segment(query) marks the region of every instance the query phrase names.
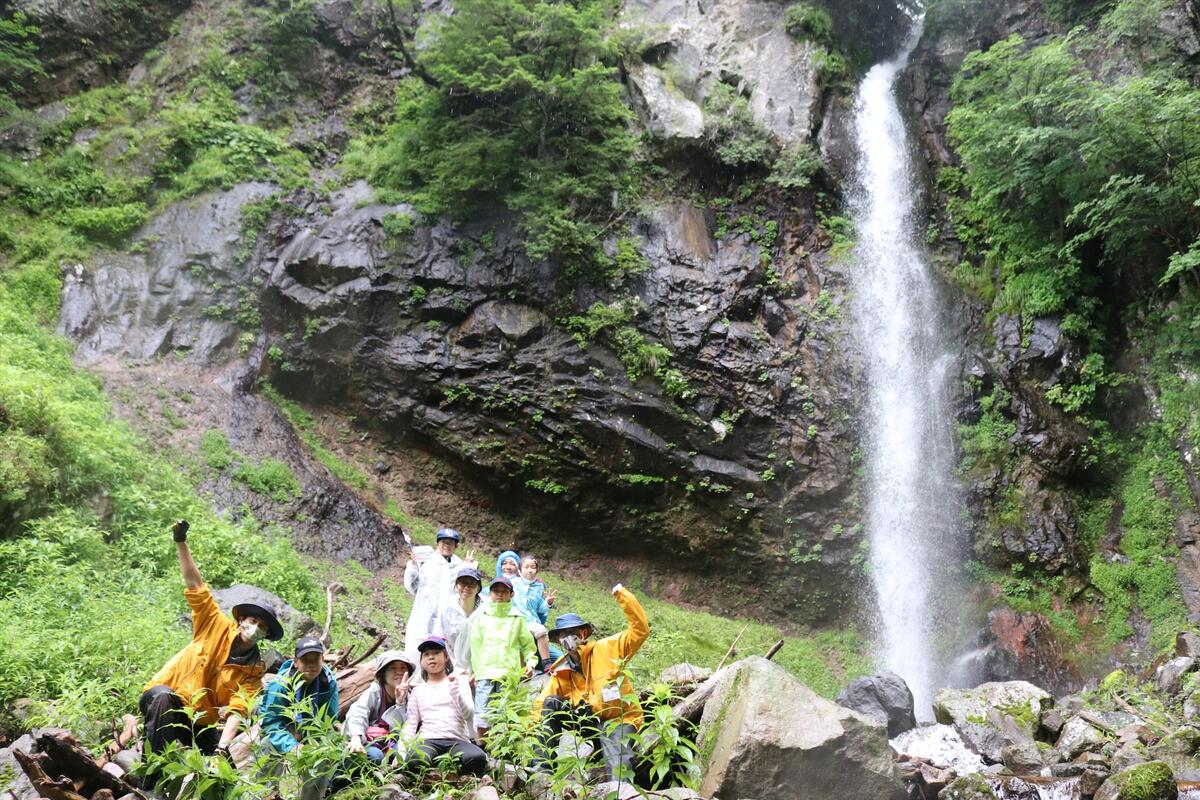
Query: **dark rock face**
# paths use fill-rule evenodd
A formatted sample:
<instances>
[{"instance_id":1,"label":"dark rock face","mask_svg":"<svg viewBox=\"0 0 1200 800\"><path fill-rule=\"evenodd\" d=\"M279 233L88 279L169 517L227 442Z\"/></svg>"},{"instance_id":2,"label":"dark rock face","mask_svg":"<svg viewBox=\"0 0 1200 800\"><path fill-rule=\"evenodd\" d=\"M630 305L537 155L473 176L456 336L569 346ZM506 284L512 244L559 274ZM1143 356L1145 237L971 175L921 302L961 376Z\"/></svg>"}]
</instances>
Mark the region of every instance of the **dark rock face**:
<instances>
[{"instance_id":1,"label":"dark rock face","mask_svg":"<svg viewBox=\"0 0 1200 800\"><path fill-rule=\"evenodd\" d=\"M30 76L17 92L19 98L32 105L38 105L109 83L125 74L145 52L167 37L170 23L192 4L192 0L161 0L149 3L130 3L123 0L14 0L11 10L23 12L31 22L39 26L38 53L46 74L42 76Z\"/></svg>"},{"instance_id":2,"label":"dark rock face","mask_svg":"<svg viewBox=\"0 0 1200 800\"><path fill-rule=\"evenodd\" d=\"M142 253L103 253L87 265L71 265L65 268L58 332L80 342L75 358L81 364L91 364L108 355L132 361L148 361L172 352L190 352L203 361L231 352L239 334L238 315L256 316L258 300L251 267L237 260L241 206L273 192L274 186L254 182L173 205L142 228L136 237L144 244Z\"/></svg>"},{"instance_id":3,"label":"dark rock face","mask_svg":"<svg viewBox=\"0 0 1200 800\"><path fill-rule=\"evenodd\" d=\"M895 672L885 671L877 675L856 679L838 694L836 702L887 725L888 737L892 738L916 726L913 696L904 680Z\"/></svg>"},{"instance_id":4,"label":"dark rock face","mask_svg":"<svg viewBox=\"0 0 1200 800\"><path fill-rule=\"evenodd\" d=\"M707 212L686 204L659 206L636 223L635 232L650 268L630 282L631 327L671 350L669 366L680 370L694 396L672 399L652 377L631 382L620 356L603 343L578 342L559 320L597 304L622 302L620 293L582 282L565 285L554 266L526 260L505 219L479 220L455 229L445 220L395 243L382 229L386 214L410 214L409 208L370 204L361 184L332 198L332 212L313 211L278 228L263 295L264 328L280 352L271 379L287 392L362 409L359 416L393 434L416 438L452 456L511 502L535 502L549 519L604 532L603 547L683 555L697 572L729 564L734 550L755 560L755 581L791 613L815 620L845 606L853 596L832 582L856 572L857 533L841 524L852 488L850 415L855 404L851 363L841 348L838 268L815 254L823 245L811 218L796 213L786 218L781 233L790 251L771 285L756 244L741 234L715 240ZM796 610L796 586L769 588L799 574L804 604ZM574 309L563 301L574 292Z\"/></svg>"}]
</instances>

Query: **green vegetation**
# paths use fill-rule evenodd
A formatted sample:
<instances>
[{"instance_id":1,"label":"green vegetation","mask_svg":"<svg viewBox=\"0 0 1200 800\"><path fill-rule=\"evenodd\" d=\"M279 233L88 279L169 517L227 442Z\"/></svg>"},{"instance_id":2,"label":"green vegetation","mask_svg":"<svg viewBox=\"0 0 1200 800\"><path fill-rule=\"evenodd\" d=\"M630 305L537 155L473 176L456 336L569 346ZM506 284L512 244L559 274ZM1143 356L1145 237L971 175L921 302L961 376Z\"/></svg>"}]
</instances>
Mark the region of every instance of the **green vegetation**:
<instances>
[{"instance_id":1,"label":"green vegetation","mask_svg":"<svg viewBox=\"0 0 1200 800\"><path fill-rule=\"evenodd\" d=\"M256 493L265 495L278 502L286 502L299 496L300 492L300 484L286 463L273 458L267 458L257 465L243 463L236 471L233 477Z\"/></svg>"},{"instance_id":2,"label":"green vegetation","mask_svg":"<svg viewBox=\"0 0 1200 800\"><path fill-rule=\"evenodd\" d=\"M689 399L695 395L681 371L667 366L673 352L664 345L647 341L644 335L629 324L636 315L638 307L635 300L626 300L609 303L596 302L583 314L563 318L558 321L571 332L582 350L592 342L601 340L610 347L625 367L629 382L635 383L646 375L654 375L667 395L682 400Z\"/></svg>"},{"instance_id":3,"label":"green vegetation","mask_svg":"<svg viewBox=\"0 0 1200 800\"><path fill-rule=\"evenodd\" d=\"M990 393L979 399L981 414L979 420L972 424L962 424L957 427L962 453L961 470L968 473L977 468L999 467L1005 470L1009 467L1014 448L1010 440L1016 433L1016 423L1005 415L1011 401L1011 395L1000 386L995 386Z\"/></svg>"},{"instance_id":4,"label":"green vegetation","mask_svg":"<svg viewBox=\"0 0 1200 800\"><path fill-rule=\"evenodd\" d=\"M226 469L237 460L237 454L230 446L226 437L220 431L210 430L202 435L200 447L203 459L208 466L218 471Z\"/></svg>"},{"instance_id":5,"label":"green vegetation","mask_svg":"<svg viewBox=\"0 0 1200 800\"><path fill-rule=\"evenodd\" d=\"M1171 647L1175 634L1186 623L1186 613L1175 577L1174 511L1169 500L1160 495L1156 483L1161 480L1181 497L1189 491L1176 453L1160 431L1152 431L1126 473L1119 498L1123 506L1121 551L1129 560L1109 560L1099 553L1093 556L1090 565L1090 580L1103 597L1105 625L1109 642L1114 643L1132 634L1129 618L1136 604L1150 625L1150 643L1157 651Z\"/></svg>"},{"instance_id":6,"label":"green vegetation","mask_svg":"<svg viewBox=\"0 0 1200 800\"><path fill-rule=\"evenodd\" d=\"M776 149L768 133L755 121L748 99L727 83L716 83L704 100L705 142L719 163L733 168L770 163L774 159Z\"/></svg>"},{"instance_id":7,"label":"green vegetation","mask_svg":"<svg viewBox=\"0 0 1200 800\"><path fill-rule=\"evenodd\" d=\"M833 41L833 24L829 12L821 7L802 2L792 6L787 9L784 16L784 26L787 33L795 38L810 40L822 45L831 45Z\"/></svg>"},{"instance_id":8,"label":"green vegetation","mask_svg":"<svg viewBox=\"0 0 1200 800\"><path fill-rule=\"evenodd\" d=\"M423 28L417 75L404 81L398 91L394 123L352 149L346 163L348 173L363 176L379 189L403 191L423 213L451 213L462 218L498 200L517 215L529 255L536 259L555 257L569 270L590 266L598 256L616 195L625 204L636 194L635 141L628 128L632 114L621 99L616 71L617 45L609 36L612 6L599 0L565 4L536 0L464 0L452 15L437 18Z\"/></svg>"},{"instance_id":9,"label":"green vegetation","mask_svg":"<svg viewBox=\"0 0 1200 800\"><path fill-rule=\"evenodd\" d=\"M189 636L176 622L185 605L169 528L172 519L184 516L193 522L193 550L207 580L218 586L246 580L278 593L300 608L313 608L318 600L313 582L287 540L262 533L250 517L236 525L214 514L208 503L198 498L184 476L149 453L152 448L114 417L95 379L71 368L69 344L41 327L24 297L21 272L0 271L0 530L0 646L0 707L9 709L20 696L37 699L30 724L56 723L71 726L93 744L111 733L107 722L134 708L143 683Z\"/></svg>"},{"instance_id":10,"label":"green vegetation","mask_svg":"<svg viewBox=\"0 0 1200 800\"><path fill-rule=\"evenodd\" d=\"M1200 90L1162 70L1105 82L1089 74L1083 62L1089 41L1073 35L1031 49L1017 36L967 58L952 90L956 106L948 118L949 133L963 159L962 192L951 204L960 239L997 274L996 310L1035 316L1062 314L1064 331L1099 346L1109 306L1104 299L1117 286L1143 290L1191 274L1200 221L1193 204L1200 179Z\"/></svg>"},{"instance_id":11,"label":"green vegetation","mask_svg":"<svg viewBox=\"0 0 1200 800\"><path fill-rule=\"evenodd\" d=\"M32 75L45 75L44 70L37 56L37 36L40 32L38 27L30 23L24 13L17 11L0 17L0 115L7 115L16 109L11 94L19 86L22 79Z\"/></svg>"}]
</instances>

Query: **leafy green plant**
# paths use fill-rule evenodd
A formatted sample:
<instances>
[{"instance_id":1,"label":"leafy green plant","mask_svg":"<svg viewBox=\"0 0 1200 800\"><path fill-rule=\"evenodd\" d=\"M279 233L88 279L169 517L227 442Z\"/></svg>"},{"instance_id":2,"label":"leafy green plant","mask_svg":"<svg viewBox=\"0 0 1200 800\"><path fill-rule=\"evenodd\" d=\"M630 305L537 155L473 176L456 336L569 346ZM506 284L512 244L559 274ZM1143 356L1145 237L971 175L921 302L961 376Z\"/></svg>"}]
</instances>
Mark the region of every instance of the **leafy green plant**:
<instances>
[{"instance_id":1,"label":"leafy green plant","mask_svg":"<svg viewBox=\"0 0 1200 800\"><path fill-rule=\"evenodd\" d=\"M300 485L289 467L283 462L273 458L267 458L257 465L244 463L235 472L233 477L256 493L268 496L277 502L286 502L300 495Z\"/></svg>"},{"instance_id":2,"label":"leafy green plant","mask_svg":"<svg viewBox=\"0 0 1200 800\"><path fill-rule=\"evenodd\" d=\"M784 15L784 27L787 33L794 38L811 40L823 45L831 45L833 38L833 26L832 19L828 11L821 7L802 2L788 8Z\"/></svg>"},{"instance_id":3,"label":"leafy green plant","mask_svg":"<svg viewBox=\"0 0 1200 800\"><path fill-rule=\"evenodd\" d=\"M221 431L209 430L202 435L200 447L202 456L206 464L215 470L223 470L232 464L237 458L236 452L231 448L227 439Z\"/></svg>"},{"instance_id":4,"label":"leafy green plant","mask_svg":"<svg viewBox=\"0 0 1200 800\"><path fill-rule=\"evenodd\" d=\"M64 222L71 227L94 240L110 244L119 242L143 224L146 220L148 212L144 203L136 202L119 205L95 208L73 208L64 212Z\"/></svg>"},{"instance_id":5,"label":"leafy green plant","mask_svg":"<svg viewBox=\"0 0 1200 800\"><path fill-rule=\"evenodd\" d=\"M773 161L776 151L769 134L755 120L748 100L733 87L725 83L716 83L704 101L704 138L706 145L721 164L735 168L768 164Z\"/></svg>"},{"instance_id":6,"label":"leafy green plant","mask_svg":"<svg viewBox=\"0 0 1200 800\"><path fill-rule=\"evenodd\" d=\"M823 166L818 150L810 144L804 143L784 150L775 161L771 173L767 178L767 182L782 189L796 191L807 189L811 186L812 179Z\"/></svg>"}]
</instances>

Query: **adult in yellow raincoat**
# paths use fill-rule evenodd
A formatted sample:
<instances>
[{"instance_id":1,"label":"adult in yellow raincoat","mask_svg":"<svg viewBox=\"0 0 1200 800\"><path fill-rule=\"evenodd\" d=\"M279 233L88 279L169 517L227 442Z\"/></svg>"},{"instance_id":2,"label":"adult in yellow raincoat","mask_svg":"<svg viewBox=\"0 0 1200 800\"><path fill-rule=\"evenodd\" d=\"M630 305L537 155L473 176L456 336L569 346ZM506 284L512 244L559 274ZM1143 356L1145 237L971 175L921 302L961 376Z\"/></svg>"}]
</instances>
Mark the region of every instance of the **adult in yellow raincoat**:
<instances>
[{"instance_id":1,"label":"adult in yellow raincoat","mask_svg":"<svg viewBox=\"0 0 1200 800\"><path fill-rule=\"evenodd\" d=\"M260 688L265 668L257 643L261 638L277 641L283 637L283 629L273 611L260 605L247 603L233 606L231 619L223 614L195 564L186 541L188 524L181 519L172 528L185 586L184 595L192 612L193 640L166 663L145 687L139 706L145 720L145 738L151 751L161 751L169 741L176 741L185 746L193 744L207 754L227 750L227 745L237 734L240 721L248 716L249 705ZM227 706L229 712L224 725L218 729L220 710Z\"/></svg>"},{"instance_id":2,"label":"adult in yellow raincoat","mask_svg":"<svg viewBox=\"0 0 1200 800\"><path fill-rule=\"evenodd\" d=\"M566 653L551 669L551 676L541 696L541 736L539 756L543 762L556 748L564 728L571 727L580 737L597 739L604 755L610 779L631 778L633 755L629 737L643 724L643 713L634 690L624 671L626 664L650 635L647 614L632 592L618 584L611 589L627 620L627 628L622 632L594 641L589 641L594 627L576 614L559 615L549 635Z\"/></svg>"}]
</instances>

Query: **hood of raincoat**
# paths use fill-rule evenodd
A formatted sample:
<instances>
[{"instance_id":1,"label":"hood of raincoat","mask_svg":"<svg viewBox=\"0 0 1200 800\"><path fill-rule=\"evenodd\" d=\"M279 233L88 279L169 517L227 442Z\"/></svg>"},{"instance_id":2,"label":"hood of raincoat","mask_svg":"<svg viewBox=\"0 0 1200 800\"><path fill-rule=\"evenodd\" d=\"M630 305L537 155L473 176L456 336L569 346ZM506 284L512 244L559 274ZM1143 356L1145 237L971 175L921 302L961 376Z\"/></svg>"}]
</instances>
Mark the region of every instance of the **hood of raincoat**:
<instances>
[{"instance_id":1,"label":"hood of raincoat","mask_svg":"<svg viewBox=\"0 0 1200 800\"><path fill-rule=\"evenodd\" d=\"M509 550L501 553L496 562L496 567L495 576L499 577L503 574L501 567L504 560L511 558L515 560L518 567L516 575L514 577L519 576L521 559L517 552Z\"/></svg>"}]
</instances>

